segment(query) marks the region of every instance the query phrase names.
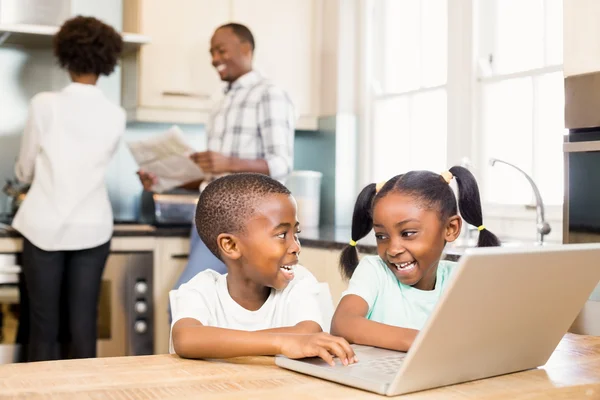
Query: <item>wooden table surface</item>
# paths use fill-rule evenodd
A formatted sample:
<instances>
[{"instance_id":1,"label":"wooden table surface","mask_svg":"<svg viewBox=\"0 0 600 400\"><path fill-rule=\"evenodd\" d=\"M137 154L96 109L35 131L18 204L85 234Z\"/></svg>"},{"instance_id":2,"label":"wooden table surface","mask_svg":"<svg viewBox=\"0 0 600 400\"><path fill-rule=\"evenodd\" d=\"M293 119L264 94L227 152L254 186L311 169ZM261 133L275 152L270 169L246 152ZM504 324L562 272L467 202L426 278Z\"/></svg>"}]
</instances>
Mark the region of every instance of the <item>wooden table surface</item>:
<instances>
[{"instance_id":1,"label":"wooden table surface","mask_svg":"<svg viewBox=\"0 0 600 400\"><path fill-rule=\"evenodd\" d=\"M0 366L0 399L117 399L121 400L172 399L352 399L380 399L384 397L278 368L271 357L244 358L227 361L206 361L186 360L170 355L109 358L4 365ZM567 334L563 339L544 368L400 396L404 399L508 399L512 400L551 399L600 399L600 337L583 336Z\"/></svg>"}]
</instances>

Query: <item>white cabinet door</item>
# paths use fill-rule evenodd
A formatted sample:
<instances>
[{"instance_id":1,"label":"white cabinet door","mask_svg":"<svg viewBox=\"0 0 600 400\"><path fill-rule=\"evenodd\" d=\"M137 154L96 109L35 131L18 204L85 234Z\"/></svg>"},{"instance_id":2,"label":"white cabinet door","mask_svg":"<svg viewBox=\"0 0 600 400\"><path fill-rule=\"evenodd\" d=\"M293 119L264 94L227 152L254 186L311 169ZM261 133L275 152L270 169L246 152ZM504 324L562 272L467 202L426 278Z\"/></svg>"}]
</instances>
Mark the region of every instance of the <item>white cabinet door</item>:
<instances>
[{"instance_id":1,"label":"white cabinet door","mask_svg":"<svg viewBox=\"0 0 600 400\"><path fill-rule=\"evenodd\" d=\"M301 248L300 259L300 264L309 270L319 282L323 282L328 283L334 306L338 305L342 293L347 289L348 283L341 275L339 271L339 262L340 250L330 250L305 246Z\"/></svg>"},{"instance_id":2,"label":"white cabinet door","mask_svg":"<svg viewBox=\"0 0 600 400\"><path fill-rule=\"evenodd\" d=\"M132 21L137 25L137 32L150 36L151 43L142 47L135 60L128 59L124 61L123 96L123 106L127 108L132 119L146 121L204 123L213 102L212 96L217 93L222 85L218 76L211 64L210 50L210 38L217 27L230 20L230 8L228 2L220 0L173 0L169 1L147 0L139 0L125 6L125 26Z\"/></svg>"},{"instance_id":3,"label":"white cabinet door","mask_svg":"<svg viewBox=\"0 0 600 400\"><path fill-rule=\"evenodd\" d=\"M564 13L563 16L564 26L563 30L564 42L563 69L565 77L600 71L600 26L597 21L600 17L600 3L596 0L578 0L576 1L564 1L563 6Z\"/></svg>"},{"instance_id":4,"label":"white cabinet door","mask_svg":"<svg viewBox=\"0 0 600 400\"><path fill-rule=\"evenodd\" d=\"M320 11L319 0L232 0L232 20L246 25L253 33L256 44L254 65L257 70L286 90L293 101L300 119L298 123L298 129L315 129L319 109L320 63Z\"/></svg>"}]
</instances>

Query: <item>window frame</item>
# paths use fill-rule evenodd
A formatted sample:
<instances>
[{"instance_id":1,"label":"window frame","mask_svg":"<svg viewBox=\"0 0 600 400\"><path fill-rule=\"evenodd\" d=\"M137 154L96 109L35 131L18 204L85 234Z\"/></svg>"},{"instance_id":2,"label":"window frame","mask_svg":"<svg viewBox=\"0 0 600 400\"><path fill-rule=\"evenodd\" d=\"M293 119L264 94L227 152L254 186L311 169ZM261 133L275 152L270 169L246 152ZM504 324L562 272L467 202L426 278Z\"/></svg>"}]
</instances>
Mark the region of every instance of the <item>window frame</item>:
<instances>
[{"instance_id":1,"label":"window frame","mask_svg":"<svg viewBox=\"0 0 600 400\"><path fill-rule=\"evenodd\" d=\"M478 0L448 0L448 58L447 62L448 68L446 84L434 87L436 89L445 88L447 95L447 146L446 150L448 166L457 165L469 160L473 166L472 171L477 178L483 192L487 183L482 181L480 167L488 162L482 158L483 141L481 136L476 134L482 125L483 120L482 93L483 84L496 81L562 71L563 64L552 65L521 72L484 76L480 72L478 55L482 46L492 46L493 38L477 38L481 21L477 16L481 13ZM374 167L374 147L370 144L373 133L373 105L380 96L402 96L408 93L435 89L423 88L409 92L384 94L376 92L368 60L376 56L377 50L368 46L372 41L373 9L374 3L380 0L360 0L360 51L362 55L359 67L360 78L359 83L362 98L360 107L360 144L364 150L358 163L359 169L358 179L361 188L372 181ZM483 207L487 215L509 217L517 219L528 219L535 218L535 210L532 203L520 205L489 202L484 202ZM562 219L562 205L546 205L546 215L549 220L558 221Z\"/></svg>"}]
</instances>

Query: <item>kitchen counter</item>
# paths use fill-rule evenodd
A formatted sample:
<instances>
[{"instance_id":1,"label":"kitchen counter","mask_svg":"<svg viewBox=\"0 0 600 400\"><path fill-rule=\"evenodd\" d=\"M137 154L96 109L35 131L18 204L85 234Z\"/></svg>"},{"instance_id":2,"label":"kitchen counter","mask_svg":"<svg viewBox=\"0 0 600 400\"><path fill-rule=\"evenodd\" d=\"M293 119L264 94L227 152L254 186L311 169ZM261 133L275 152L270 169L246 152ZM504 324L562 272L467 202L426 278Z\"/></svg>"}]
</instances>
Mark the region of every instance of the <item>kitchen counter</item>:
<instances>
[{"instance_id":1,"label":"kitchen counter","mask_svg":"<svg viewBox=\"0 0 600 400\"><path fill-rule=\"evenodd\" d=\"M113 237L138 237L142 236L161 237L189 237L190 231L190 226L180 226L156 227L151 225L132 223L115 223ZM20 238L21 234L8 225L0 223L0 238L7 237Z\"/></svg>"},{"instance_id":2,"label":"kitchen counter","mask_svg":"<svg viewBox=\"0 0 600 400\"><path fill-rule=\"evenodd\" d=\"M332 250L341 250L348 244L351 238L351 227L345 227L323 226L318 228L303 228L299 236L301 241L302 246ZM373 232L372 232L358 242L357 247L360 253L365 254L376 254L376 240ZM443 258L452 261L457 261L464 252L465 248L446 246Z\"/></svg>"},{"instance_id":3,"label":"kitchen counter","mask_svg":"<svg viewBox=\"0 0 600 400\"><path fill-rule=\"evenodd\" d=\"M173 355L140 356L44 362L0 366L0 393L7 398L32 400L45 398L78 399L104 398L109 399L181 399L186 398L221 399L382 399L382 396L293 372L274 366L274 357L261 357L243 358L221 361L186 360ZM541 368L404 395L401 399L418 399L455 400L464 399L493 400L509 398L514 400L547 399L597 399L600 395L600 337L566 334L546 365Z\"/></svg>"},{"instance_id":4,"label":"kitchen counter","mask_svg":"<svg viewBox=\"0 0 600 400\"><path fill-rule=\"evenodd\" d=\"M307 247L331 250L342 250L350 240L351 232L351 227L343 227L323 226L318 228L304 228L299 236L303 246ZM116 222L113 237L180 237L185 238L189 237L191 226L185 226L156 227L151 225L132 223L122 223ZM376 254L376 242L373 232L366 237L360 240L357 247L359 251L364 254ZM0 238L21 238L20 234L8 225L0 223ZM447 246L445 253L445 258L451 260L456 260L464 253L464 249Z\"/></svg>"}]
</instances>

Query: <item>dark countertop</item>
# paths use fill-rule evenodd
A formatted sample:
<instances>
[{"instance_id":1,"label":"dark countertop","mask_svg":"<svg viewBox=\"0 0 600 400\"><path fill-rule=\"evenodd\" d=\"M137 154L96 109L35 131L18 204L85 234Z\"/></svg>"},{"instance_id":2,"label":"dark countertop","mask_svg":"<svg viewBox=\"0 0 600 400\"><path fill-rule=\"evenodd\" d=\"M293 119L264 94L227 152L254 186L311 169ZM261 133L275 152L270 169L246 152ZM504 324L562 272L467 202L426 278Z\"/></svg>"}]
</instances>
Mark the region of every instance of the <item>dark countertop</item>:
<instances>
[{"instance_id":1,"label":"dark countertop","mask_svg":"<svg viewBox=\"0 0 600 400\"><path fill-rule=\"evenodd\" d=\"M302 246L306 247L330 250L342 250L350 240L351 227L342 227L324 226L317 228L304 228L299 236ZM116 222L113 237L143 237L147 236L152 237L189 237L191 226L156 226L133 223L126 223ZM360 253L365 254L376 254L376 245L375 238L372 232L359 242L357 247ZM18 238L22 236L9 226L0 223L0 238ZM444 258L451 260L457 260L464 251L464 250L447 247Z\"/></svg>"},{"instance_id":2,"label":"dark countertop","mask_svg":"<svg viewBox=\"0 0 600 400\"><path fill-rule=\"evenodd\" d=\"M116 223L114 230L113 237L178 237L189 237L190 233L190 226L178 226L156 227L151 225L147 225L134 223ZM0 223L0 238L18 238L22 237L21 234L6 224Z\"/></svg>"},{"instance_id":3,"label":"dark countertop","mask_svg":"<svg viewBox=\"0 0 600 400\"><path fill-rule=\"evenodd\" d=\"M333 250L341 250L349 243L351 235L351 227L345 227L323 226L318 228L303 228L299 236L303 247L319 248ZM376 254L376 240L373 232L372 232L358 242L357 247L359 253L366 254ZM464 249L446 247L443 258L448 260L455 261L459 259L460 255L464 253Z\"/></svg>"}]
</instances>

